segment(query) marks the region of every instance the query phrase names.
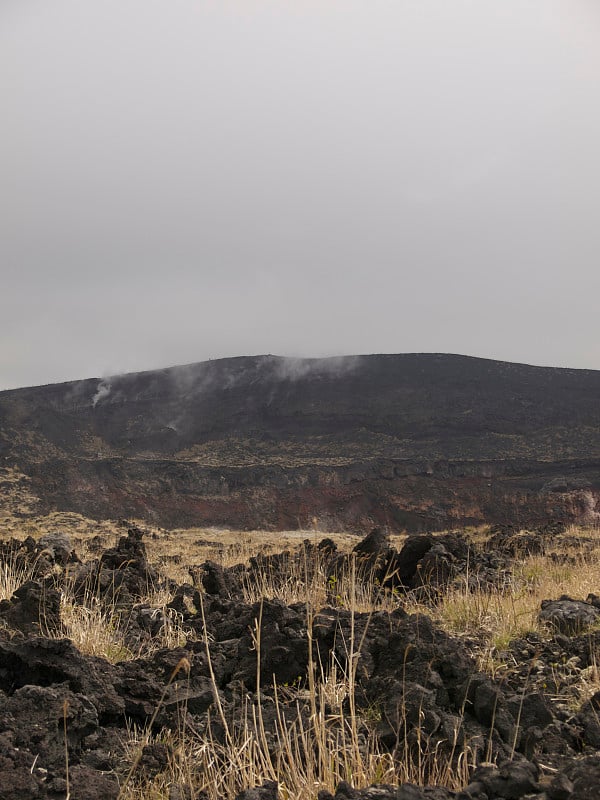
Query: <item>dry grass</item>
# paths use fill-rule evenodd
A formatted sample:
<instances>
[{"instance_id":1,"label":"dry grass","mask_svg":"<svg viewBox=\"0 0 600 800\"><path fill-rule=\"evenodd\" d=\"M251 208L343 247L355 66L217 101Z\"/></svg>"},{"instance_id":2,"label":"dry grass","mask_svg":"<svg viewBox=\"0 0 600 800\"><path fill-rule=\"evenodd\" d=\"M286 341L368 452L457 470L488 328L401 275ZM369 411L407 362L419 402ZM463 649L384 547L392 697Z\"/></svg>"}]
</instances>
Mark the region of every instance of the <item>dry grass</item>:
<instances>
[{"instance_id":1,"label":"dry grass","mask_svg":"<svg viewBox=\"0 0 600 800\"><path fill-rule=\"evenodd\" d=\"M126 645L125 625L119 612L113 607L105 608L97 596L90 595L81 603L77 602L67 593L63 593L61 600L61 629L53 634L59 637L67 636L83 654L102 657L112 663L133 659L137 655Z\"/></svg>"},{"instance_id":2,"label":"dry grass","mask_svg":"<svg viewBox=\"0 0 600 800\"><path fill-rule=\"evenodd\" d=\"M278 781L282 798L313 800L321 787L332 791L342 779L358 787L379 783L436 783L457 790L465 784L472 761L468 743L448 756L429 748L424 739L417 759L407 741L396 757L379 749L373 732L377 711L356 708L355 672L334 661L325 667L315 663L311 648L307 686L276 687L268 699L259 690L261 621L258 617L254 633L257 656L257 681L254 697L240 696L235 725L222 711L214 685L215 707L213 722L202 736L188 726L185 706L181 708L179 730L158 734L132 729L124 746L132 769L121 793L121 800L166 800L173 785L189 787L192 799L204 790L210 800L231 795L269 779ZM480 666L495 674L511 641L531 631L549 635L537 619L542 600L566 594L581 600L600 588L600 530L569 529L561 545L552 548L558 556L532 555L518 559L504 586L491 589L466 580L454 584L431 604L412 603L411 598L383 591L371 580L359 580L359 566L351 560L345 572L329 575L325 561L318 559L299 570L295 552L302 552L305 538L316 544L325 534L334 540L342 552L350 551L358 539L350 534L303 531L243 533L204 528L184 531L152 530L146 541L150 562L180 583L190 581L189 568L210 559L225 566L247 562L251 556L291 550L287 565L275 573L266 569L244 587L244 600L249 603L277 597L287 604L302 602L307 606L307 628L310 632L315 612L326 605L338 605L355 613L394 609L402 604L408 611L424 611L447 631L478 643ZM189 636L175 615L167 614L168 592L149 589L145 602L167 616L163 630L141 651L127 644L128 622L115 605L107 607L91 586L83 601L76 601L67 583L62 600L63 630L82 652L116 661L149 654L152 648L182 646ZM113 524L88 521L76 515L49 516L35 521L35 535L58 528L71 535L79 550L97 556L97 536L101 535L103 546L111 546L124 531ZM169 755L168 768L149 782L140 776L138 768L142 747L154 740L166 745ZM0 565L0 598L9 598L32 574L9 561ZM600 687L600 655L580 676L579 696L584 700ZM362 643L352 635L347 644L347 663L356 666ZM263 711L264 703L273 704L275 733L267 735ZM474 546L485 546L485 531L473 531ZM172 676L172 681L187 681L184 667ZM394 546L400 548L404 537L394 537ZM203 642L210 660L210 642Z\"/></svg>"},{"instance_id":3,"label":"dry grass","mask_svg":"<svg viewBox=\"0 0 600 800\"><path fill-rule=\"evenodd\" d=\"M140 602L149 605L164 621L157 635L134 646L129 639L130 617L118 608L117 597L108 603L93 586L87 587L83 599L77 599L74 594L72 585L67 582L61 593L61 629L48 633L56 637L68 636L81 652L87 655L100 656L113 663L149 656L161 648L176 648L184 646L191 637L190 631L184 630L180 617L173 609L167 608L166 603L171 599L165 592L151 592Z\"/></svg>"},{"instance_id":4,"label":"dry grass","mask_svg":"<svg viewBox=\"0 0 600 800\"><path fill-rule=\"evenodd\" d=\"M191 582L190 568L209 559L225 567L240 563L247 564L252 556L271 554L289 550L288 567L275 574L263 571L244 586L244 601L252 603L264 598L279 599L286 603L309 602L315 608L331 605L347 608L353 603L358 611L391 610L401 602L408 611L422 611L434 617L442 627L453 634L474 636L480 640L483 652L505 649L511 640L530 631L543 632L537 618L541 601L565 594L582 599L600 587L600 559L596 547L600 545L600 530L571 527L563 538L568 543L553 549L565 558L565 563L556 562L546 555L532 555L516 560L514 571L504 587L474 589L467 580L451 587L433 604L423 605L382 591L371 580L362 581L352 587L348 575L329 575L323 561L300 570L295 556L305 540L315 544L326 535L335 542L341 552L349 552L356 543L356 536L342 532L325 534L315 530L271 532L257 531L242 532L211 528L164 530L146 527L149 532L146 542L149 559L161 572L180 583ZM125 531L114 523L89 521L77 514L56 513L36 520L36 535L59 528L71 535L83 558L97 556L99 546L111 547ZM123 619L115 623L115 615L93 605L93 591L84 609L76 608L65 598L65 617L74 630L81 630L83 643L87 626L91 632L106 627L112 635L127 623ZM0 569L0 597L9 597L19 585L31 576L25 572L18 576L10 564ZM170 598L163 592L160 597L149 588L149 596L143 599L155 608L163 608ZM468 530L474 546L485 546L486 528ZM406 536L392 536L392 545L399 549ZM181 632L175 632L174 640L182 640ZM82 617L75 622L74 613Z\"/></svg>"},{"instance_id":5,"label":"dry grass","mask_svg":"<svg viewBox=\"0 0 600 800\"><path fill-rule=\"evenodd\" d=\"M217 737L210 721L203 737L187 729L185 707L179 716L182 721L177 735L169 734L170 762L168 770L150 781L136 780L135 772L143 748L150 740L149 728L143 733L135 732L128 743L132 765L119 800L167 800L169 787L174 784L187 787L194 798L204 791L209 800L235 796L243 789L271 780L278 784L281 797L285 800L313 800L320 789L332 791L342 781L347 781L359 789L378 783L432 783L459 790L467 783L473 755L466 743L460 752L455 747L446 755L428 746L424 736L416 756L414 745L405 740L396 755L379 748L370 716L357 708L355 701L356 667L363 642L354 635L355 604L351 602L352 621L346 656L348 667L345 671L338 662L332 662L326 671L315 663L311 645L312 612L307 605L309 641L308 685L299 690L275 686L269 698L262 697L260 668L262 608L255 622L253 638L256 655L256 683L254 697L243 696L234 720L223 711L211 666L215 704L215 720L223 733ZM274 713L274 731L267 732L263 714L265 703L271 703ZM205 651L210 665L210 644L205 638Z\"/></svg>"},{"instance_id":6,"label":"dry grass","mask_svg":"<svg viewBox=\"0 0 600 800\"><path fill-rule=\"evenodd\" d=\"M374 611L392 611L398 607L400 601L398 596L382 589L378 582L372 578L373 568L361 569L360 563L353 565L359 576L353 573L352 561L339 572L331 573L327 568L327 559L317 555L310 564L305 562L302 549L299 555L291 553L282 569L272 570L262 569L245 579L243 590L243 600L251 604L266 599L278 599L288 605L295 603L307 603L316 611L328 606L348 609L352 608L359 613L370 613Z\"/></svg>"},{"instance_id":7,"label":"dry grass","mask_svg":"<svg viewBox=\"0 0 600 800\"><path fill-rule=\"evenodd\" d=\"M538 617L542 601L567 595L576 599L584 599L600 587L600 530L571 527L564 536L563 541L551 549L555 556L537 554L516 558L512 574L508 576L504 585L491 589L487 587L475 588L466 576L459 584L450 587L431 606L408 602L407 611L423 611L433 617L442 628L455 635L475 637L480 643L481 667L487 669L493 662L489 655L506 649L512 640L531 632L546 636L549 632Z\"/></svg>"},{"instance_id":8,"label":"dry grass","mask_svg":"<svg viewBox=\"0 0 600 800\"><path fill-rule=\"evenodd\" d=\"M176 577L178 561L185 567L211 560L227 568L238 564L248 564L250 558L259 555L269 555L287 550L296 551L305 539L316 544L326 536L332 539L343 552L348 551L359 541L355 535L342 532L324 533L313 530L301 530L270 532L264 531L250 531L244 532L215 528L194 528L190 529L178 529L158 533L157 537L145 540L150 560L155 564L164 565L170 577Z\"/></svg>"},{"instance_id":9,"label":"dry grass","mask_svg":"<svg viewBox=\"0 0 600 800\"><path fill-rule=\"evenodd\" d=\"M17 589L29 580L33 578L35 571L35 564L25 562L17 558L16 554L12 554L5 560L0 560L0 600L10 599Z\"/></svg>"}]
</instances>

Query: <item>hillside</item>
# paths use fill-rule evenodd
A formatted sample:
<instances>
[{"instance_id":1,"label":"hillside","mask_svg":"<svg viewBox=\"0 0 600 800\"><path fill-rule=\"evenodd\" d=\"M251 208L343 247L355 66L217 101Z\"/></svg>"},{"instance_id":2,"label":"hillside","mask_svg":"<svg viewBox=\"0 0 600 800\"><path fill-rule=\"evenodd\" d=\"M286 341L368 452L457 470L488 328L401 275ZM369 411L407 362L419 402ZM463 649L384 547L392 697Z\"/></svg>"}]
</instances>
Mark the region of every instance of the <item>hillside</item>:
<instances>
[{"instance_id":1,"label":"hillside","mask_svg":"<svg viewBox=\"0 0 600 800\"><path fill-rule=\"evenodd\" d=\"M210 524L246 528L306 527L315 516L323 528L342 525L359 531L375 523L411 530L487 521L538 524L554 519L591 522L600 516L600 372L535 367L453 355L411 354L303 360L266 356L225 359L155 371L0 392L0 458L5 466L16 466L27 475L44 508L76 511L97 517L138 516L166 525Z\"/></svg>"}]
</instances>

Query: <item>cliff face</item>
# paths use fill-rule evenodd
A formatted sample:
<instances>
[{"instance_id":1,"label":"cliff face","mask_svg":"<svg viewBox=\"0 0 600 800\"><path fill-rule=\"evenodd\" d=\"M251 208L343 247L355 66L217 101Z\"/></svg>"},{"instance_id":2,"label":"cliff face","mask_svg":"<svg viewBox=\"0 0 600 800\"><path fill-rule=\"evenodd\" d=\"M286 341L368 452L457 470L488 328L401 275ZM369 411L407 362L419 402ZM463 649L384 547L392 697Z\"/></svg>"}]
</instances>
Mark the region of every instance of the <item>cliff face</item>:
<instances>
[{"instance_id":1,"label":"cliff face","mask_svg":"<svg viewBox=\"0 0 600 800\"><path fill-rule=\"evenodd\" d=\"M314 516L324 526L360 529L377 522L408 530L495 521L529 524L555 519L579 521L600 519L600 372L541 368L449 355L382 355L320 360L283 359L270 356L228 359L157 371L2 392L0 396L0 459L25 471L45 505L101 517L140 516L168 525L212 524L245 527L287 528L308 526Z\"/></svg>"}]
</instances>

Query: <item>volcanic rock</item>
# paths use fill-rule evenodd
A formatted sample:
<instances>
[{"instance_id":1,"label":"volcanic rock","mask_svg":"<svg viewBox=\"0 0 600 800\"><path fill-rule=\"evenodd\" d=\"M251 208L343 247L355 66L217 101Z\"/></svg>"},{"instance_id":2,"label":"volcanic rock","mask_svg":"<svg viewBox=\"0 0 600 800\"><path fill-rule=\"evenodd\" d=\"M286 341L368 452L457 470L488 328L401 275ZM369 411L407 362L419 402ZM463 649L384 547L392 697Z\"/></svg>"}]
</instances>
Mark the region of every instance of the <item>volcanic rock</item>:
<instances>
[{"instance_id":1,"label":"volcanic rock","mask_svg":"<svg viewBox=\"0 0 600 800\"><path fill-rule=\"evenodd\" d=\"M14 593L11 599L0 601L0 616L10 628L27 634L54 631L58 630L60 622L60 593L47 582L29 580L20 586Z\"/></svg>"},{"instance_id":2,"label":"volcanic rock","mask_svg":"<svg viewBox=\"0 0 600 800\"><path fill-rule=\"evenodd\" d=\"M562 633L568 635L579 633L597 623L600 618L600 610L590 603L574 600L566 595L557 600L546 600L542 601L539 617L541 621L545 622Z\"/></svg>"}]
</instances>

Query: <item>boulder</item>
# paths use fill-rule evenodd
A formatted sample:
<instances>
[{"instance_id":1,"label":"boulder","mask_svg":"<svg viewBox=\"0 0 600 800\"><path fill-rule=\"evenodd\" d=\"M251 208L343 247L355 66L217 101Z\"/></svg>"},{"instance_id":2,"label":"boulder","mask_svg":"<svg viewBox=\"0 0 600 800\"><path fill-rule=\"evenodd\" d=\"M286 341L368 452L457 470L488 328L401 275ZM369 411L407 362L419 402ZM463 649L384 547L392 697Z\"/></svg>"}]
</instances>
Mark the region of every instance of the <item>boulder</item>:
<instances>
[{"instance_id":1,"label":"boulder","mask_svg":"<svg viewBox=\"0 0 600 800\"><path fill-rule=\"evenodd\" d=\"M544 622L562 634L571 635L580 633L597 623L600 619L600 610L591 603L575 600L567 596L563 596L557 600L542 600L539 616L540 621Z\"/></svg>"}]
</instances>

